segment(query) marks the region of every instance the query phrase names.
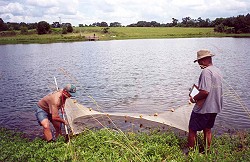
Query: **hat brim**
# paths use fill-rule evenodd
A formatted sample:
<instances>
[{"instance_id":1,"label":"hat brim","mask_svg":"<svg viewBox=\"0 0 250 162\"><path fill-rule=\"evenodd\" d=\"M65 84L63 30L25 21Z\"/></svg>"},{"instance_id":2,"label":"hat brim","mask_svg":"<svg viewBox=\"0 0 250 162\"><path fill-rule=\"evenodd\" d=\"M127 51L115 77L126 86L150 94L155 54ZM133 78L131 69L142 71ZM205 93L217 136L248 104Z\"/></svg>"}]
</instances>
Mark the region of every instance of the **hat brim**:
<instances>
[{"instance_id":1,"label":"hat brim","mask_svg":"<svg viewBox=\"0 0 250 162\"><path fill-rule=\"evenodd\" d=\"M212 57L216 55L212 54L208 56L207 56L194 60L194 63L201 59L208 57Z\"/></svg>"},{"instance_id":2,"label":"hat brim","mask_svg":"<svg viewBox=\"0 0 250 162\"><path fill-rule=\"evenodd\" d=\"M75 97L77 95L76 92L74 93L67 92L72 96L70 97Z\"/></svg>"}]
</instances>

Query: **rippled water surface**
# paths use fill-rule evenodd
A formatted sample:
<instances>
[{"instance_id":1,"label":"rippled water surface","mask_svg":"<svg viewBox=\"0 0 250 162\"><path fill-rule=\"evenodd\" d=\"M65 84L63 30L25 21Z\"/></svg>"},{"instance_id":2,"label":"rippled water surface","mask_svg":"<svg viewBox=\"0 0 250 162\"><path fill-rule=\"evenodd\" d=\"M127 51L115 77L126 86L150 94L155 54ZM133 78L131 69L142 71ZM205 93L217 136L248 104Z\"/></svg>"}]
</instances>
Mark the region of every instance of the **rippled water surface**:
<instances>
[{"instance_id":1,"label":"rippled water surface","mask_svg":"<svg viewBox=\"0 0 250 162\"><path fill-rule=\"evenodd\" d=\"M213 59L214 65L220 68L223 73L226 98L223 113L219 115L217 122L224 126L242 129L250 129L250 118L245 111L249 111L250 103L250 39L244 38L198 38L192 39L186 38L184 39L164 39L130 40L87 42L44 44L14 45L0 45L0 83L1 87L0 100L0 125L9 128L22 130L27 133L35 135L41 133L41 129L38 125L33 112L32 107L39 99L54 89L54 75L57 79L58 84L61 88L67 83L75 83L78 90L78 95L77 100L84 105L95 108L95 106L88 95L94 98L103 111L108 112L131 112L149 114L163 112L170 108L175 108L187 104L189 89L193 83L197 83L199 75L201 71L198 65L192 62L196 57L196 51L203 48L209 49L217 55Z\"/></svg>"}]
</instances>

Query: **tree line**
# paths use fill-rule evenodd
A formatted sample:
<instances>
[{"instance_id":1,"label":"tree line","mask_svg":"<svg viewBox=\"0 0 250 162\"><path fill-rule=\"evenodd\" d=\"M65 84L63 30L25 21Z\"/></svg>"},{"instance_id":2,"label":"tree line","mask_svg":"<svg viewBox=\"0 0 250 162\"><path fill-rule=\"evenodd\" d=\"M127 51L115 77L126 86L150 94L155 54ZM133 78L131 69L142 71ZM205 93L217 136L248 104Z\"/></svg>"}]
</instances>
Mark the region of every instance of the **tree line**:
<instances>
[{"instance_id":1,"label":"tree line","mask_svg":"<svg viewBox=\"0 0 250 162\"><path fill-rule=\"evenodd\" d=\"M37 23L27 23L27 24L23 22L19 23L9 23L11 22L4 23L4 22L1 17L0 20L0 31L10 31L9 35L11 35L12 32L14 36L15 34L14 30L20 30L21 34L27 34L29 29L30 30L35 29L37 33L37 34L41 35L42 34L48 34L52 32L51 28L61 28L61 33L64 34L70 33L73 32L73 28L71 24L72 23L64 23L60 24L59 22L53 22L53 24L50 24L45 21L41 21Z\"/></svg>"},{"instance_id":2,"label":"tree line","mask_svg":"<svg viewBox=\"0 0 250 162\"><path fill-rule=\"evenodd\" d=\"M216 18L216 19L212 21L208 18L207 19L203 19L200 17L196 19L192 19L191 17L184 17L180 22L177 18L172 18L172 22L164 24L165 23L161 23L154 21L149 22L145 21L138 21L137 23L133 23L129 25L126 26L129 27L214 27L214 31L216 32L235 33L250 33L250 15L249 12L246 16L244 15L239 15L235 17L223 18ZM21 33L24 34L29 30L32 29L36 29L36 30L38 34L46 34L51 32L51 28L62 28L62 34L65 34L69 32L73 32L73 28L71 24L72 23L64 23L60 24L59 22L54 22L51 24L49 24L45 21L41 21L38 23L23 23L25 22L17 23L11 23L9 22L5 23L0 17L0 31L6 31L21 30ZM79 27L89 26L96 27L122 27L121 23L117 22L113 22L108 25L108 23L104 22L97 22L87 25L79 24Z\"/></svg>"},{"instance_id":3,"label":"tree line","mask_svg":"<svg viewBox=\"0 0 250 162\"><path fill-rule=\"evenodd\" d=\"M139 21L136 23L128 25L128 27L214 27L214 31L216 32L235 33L250 33L250 15L249 12L246 16L244 15L239 15L235 17L223 18L216 18L216 19L212 21L208 18L204 20L200 17L196 19L193 19L189 17L184 17L180 22L177 18L172 18L172 22L171 23L161 24L155 21L148 22L146 21Z\"/></svg>"}]
</instances>

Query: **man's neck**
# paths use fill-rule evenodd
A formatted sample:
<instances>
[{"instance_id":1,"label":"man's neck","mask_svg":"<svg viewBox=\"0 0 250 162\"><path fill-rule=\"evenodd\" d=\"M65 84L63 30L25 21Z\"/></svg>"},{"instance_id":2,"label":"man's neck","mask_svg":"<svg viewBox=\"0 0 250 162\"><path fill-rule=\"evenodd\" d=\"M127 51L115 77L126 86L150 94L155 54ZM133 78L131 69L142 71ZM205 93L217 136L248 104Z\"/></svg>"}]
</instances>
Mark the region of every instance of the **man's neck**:
<instances>
[{"instance_id":1,"label":"man's neck","mask_svg":"<svg viewBox=\"0 0 250 162\"><path fill-rule=\"evenodd\" d=\"M211 63L205 63L204 66L206 67L214 65Z\"/></svg>"}]
</instances>

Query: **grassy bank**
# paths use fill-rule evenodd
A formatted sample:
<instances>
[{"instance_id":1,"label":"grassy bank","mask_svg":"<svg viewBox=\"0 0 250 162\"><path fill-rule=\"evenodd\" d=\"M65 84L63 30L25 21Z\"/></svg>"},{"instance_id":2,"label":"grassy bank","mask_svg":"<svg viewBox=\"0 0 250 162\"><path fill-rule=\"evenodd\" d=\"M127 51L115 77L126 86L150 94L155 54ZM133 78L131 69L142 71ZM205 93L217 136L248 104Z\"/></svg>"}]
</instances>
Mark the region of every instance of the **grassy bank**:
<instances>
[{"instance_id":1,"label":"grassy bank","mask_svg":"<svg viewBox=\"0 0 250 162\"><path fill-rule=\"evenodd\" d=\"M250 142L250 133L242 133L232 136L226 134L218 137L214 137L210 153L201 154L197 149L190 152L188 156L184 154L182 150L186 147L186 138L179 137L170 132L166 133L153 132L148 134L142 133L134 134L136 133L124 133L106 129L95 131L87 130L81 134L72 138L69 143L65 143L63 137L60 137L55 143L47 143L39 138L32 141L22 137L20 134L1 128L0 131L0 153L1 151L0 161L125 161L123 162L132 161L151 161L149 162L158 161L181 161L228 161L249 161L250 157L250 152L249 148ZM200 135L199 137L200 141L202 138Z\"/></svg>"},{"instance_id":2,"label":"grassy bank","mask_svg":"<svg viewBox=\"0 0 250 162\"><path fill-rule=\"evenodd\" d=\"M93 36L94 34L99 37L100 40L110 40L133 39L141 39L176 38L186 38L209 37L250 37L250 34L235 34L215 33L212 28L195 28L173 27L131 27L112 27L108 29L108 33L104 33L102 27L75 27L73 33L61 34L61 29L52 29L52 34L41 35L37 35L34 30L28 32L26 35L21 34L17 30L14 35L12 31L12 36L8 36L8 34L2 34L0 37L0 44L16 44L23 43L21 44L36 43L48 43L65 42L86 41L86 36Z\"/></svg>"}]
</instances>

